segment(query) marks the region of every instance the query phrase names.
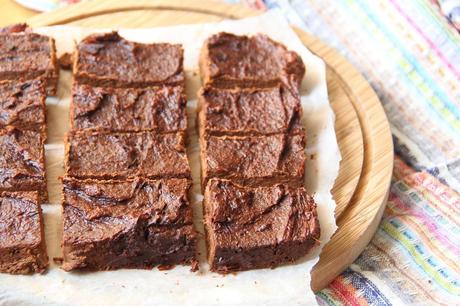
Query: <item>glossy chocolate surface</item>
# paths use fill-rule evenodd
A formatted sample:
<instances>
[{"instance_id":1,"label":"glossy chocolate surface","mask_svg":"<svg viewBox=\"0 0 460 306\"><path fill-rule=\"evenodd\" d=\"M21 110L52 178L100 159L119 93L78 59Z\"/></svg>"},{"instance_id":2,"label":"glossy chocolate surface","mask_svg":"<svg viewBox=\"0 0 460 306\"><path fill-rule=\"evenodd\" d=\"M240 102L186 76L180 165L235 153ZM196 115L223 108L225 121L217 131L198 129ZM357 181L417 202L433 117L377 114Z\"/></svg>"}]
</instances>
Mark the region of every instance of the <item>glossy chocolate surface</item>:
<instances>
[{"instance_id":1,"label":"glossy chocolate surface","mask_svg":"<svg viewBox=\"0 0 460 306\"><path fill-rule=\"evenodd\" d=\"M142 87L158 85L184 85L183 58L183 50L180 45L164 43L144 44L129 41L119 36L117 32L102 34L95 34L86 38L78 44L76 56L73 69L75 80L80 83L106 87Z\"/></svg>"},{"instance_id":2,"label":"glossy chocolate surface","mask_svg":"<svg viewBox=\"0 0 460 306\"><path fill-rule=\"evenodd\" d=\"M163 134L158 134L154 132L120 133L90 132L92 133L77 133L69 135L66 151L66 175L78 178L94 178L98 179L127 178L139 176L153 178L190 177L190 170L185 147L185 141L183 133Z\"/></svg>"},{"instance_id":3,"label":"glossy chocolate surface","mask_svg":"<svg viewBox=\"0 0 460 306\"><path fill-rule=\"evenodd\" d=\"M212 36L205 42L200 55L200 68L203 84L219 87L269 87L274 86L282 81L286 82L291 79L299 86L305 72L305 67L300 57L297 53L288 50L285 46L274 41L267 36L262 34L258 34L253 36L240 36L228 33L221 32Z\"/></svg>"},{"instance_id":4,"label":"glossy chocolate surface","mask_svg":"<svg viewBox=\"0 0 460 306\"><path fill-rule=\"evenodd\" d=\"M208 258L211 266L211 270L222 273L259 268L267 268L274 267L282 263L291 262L307 254L310 249L316 244L320 234L320 229L317 217L316 206L312 198L308 195L303 187L293 188L284 184L278 184L267 187L260 187L254 188L241 186L227 180L211 179L206 187L204 209L208 248Z\"/></svg>"},{"instance_id":5,"label":"glossy chocolate surface","mask_svg":"<svg viewBox=\"0 0 460 306\"><path fill-rule=\"evenodd\" d=\"M138 178L133 180L113 181L79 180L65 177L64 182L64 199L63 203L64 221L63 249L64 253L64 260L63 269L68 270L78 269L97 270L108 270L122 268L151 268L157 265L189 264L195 261L196 245L196 236L192 222L192 210L188 194L192 182L186 179L152 180Z\"/></svg>"},{"instance_id":6,"label":"glossy chocolate surface","mask_svg":"<svg viewBox=\"0 0 460 306\"><path fill-rule=\"evenodd\" d=\"M74 84L72 92L71 117L71 129L78 130L85 130L90 129L116 131L130 131L151 130L160 133L176 132L181 131L185 132L187 128L186 105L187 101L182 86L172 86L150 87L139 89L131 88L127 89L123 88L105 88Z\"/></svg>"}]
</instances>

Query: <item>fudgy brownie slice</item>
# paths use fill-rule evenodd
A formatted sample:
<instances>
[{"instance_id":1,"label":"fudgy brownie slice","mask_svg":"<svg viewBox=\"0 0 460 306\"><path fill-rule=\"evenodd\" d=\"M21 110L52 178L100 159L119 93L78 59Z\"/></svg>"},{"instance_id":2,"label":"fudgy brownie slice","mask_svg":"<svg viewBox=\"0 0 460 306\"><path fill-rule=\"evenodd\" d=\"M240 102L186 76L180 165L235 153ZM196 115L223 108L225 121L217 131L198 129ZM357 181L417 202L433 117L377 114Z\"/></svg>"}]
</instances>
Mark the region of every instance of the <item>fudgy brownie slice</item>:
<instances>
[{"instance_id":1,"label":"fudgy brownie slice","mask_svg":"<svg viewBox=\"0 0 460 306\"><path fill-rule=\"evenodd\" d=\"M70 115L71 119L71 129L76 130L84 130L89 129L98 130L121 131L130 131L151 130L161 133L176 132L181 131L185 132L187 128L186 105L187 101L182 86L171 86L149 87L140 89L130 88L112 88L94 87L87 85L73 84L72 99Z\"/></svg>"},{"instance_id":2,"label":"fudgy brownie slice","mask_svg":"<svg viewBox=\"0 0 460 306\"><path fill-rule=\"evenodd\" d=\"M218 87L271 87L283 80L289 80L292 78L295 83L299 85L305 73L305 67L302 60L298 54L292 51L288 51L285 46L272 40L267 35L259 34L250 37L246 36L238 36L233 34L221 32L212 36L206 40L202 48L200 56L200 68L203 84Z\"/></svg>"},{"instance_id":3,"label":"fudgy brownie slice","mask_svg":"<svg viewBox=\"0 0 460 306\"><path fill-rule=\"evenodd\" d=\"M192 221L192 210L188 194L192 181L185 179L151 180L138 178L133 180L113 181L79 180L65 177L64 182L63 215L63 248L64 258L63 269L109 270L121 268L141 268L148 269L157 265L196 264L196 236Z\"/></svg>"},{"instance_id":4,"label":"fudgy brownie slice","mask_svg":"<svg viewBox=\"0 0 460 306\"><path fill-rule=\"evenodd\" d=\"M184 137L183 133L159 134L152 132L121 133L91 132L79 133L71 133L68 137L66 144L66 175L78 178L93 178L100 179L123 178L140 176L152 178L191 177L190 169L186 153Z\"/></svg>"},{"instance_id":5,"label":"fudgy brownie slice","mask_svg":"<svg viewBox=\"0 0 460 306\"><path fill-rule=\"evenodd\" d=\"M313 198L308 195L303 187L293 188L284 184L277 184L272 186L254 188L240 186L227 180L211 179L207 185L204 198L205 224L208 252L208 260L212 271L224 273L260 268L271 268L281 264L294 261L307 254L312 247L316 245L320 236L320 227Z\"/></svg>"},{"instance_id":6,"label":"fudgy brownie slice","mask_svg":"<svg viewBox=\"0 0 460 306\"><path fill-rule=\"evenodd\" d=\"M202 188L204 189L209 179L214 177L219 178L231 179L235 182L250 186L259 186L268 185L276 183L287 183L297 186L303 185L304 172L306 156L304 152L305 144L305 140L304 135L275 134L267 136L210 136L201 138L201 154Z\"/></svg>"},{"instance_id":7,"label":"fudgy brownie slice","mask_svg":"<svg viewBox=\"0 0 460 306\"><path fill-rule=\"evenodd\" d=\"M41 202L47 202L47 193L44 150L45 134L44 130L37 131L21 129L10 127L4 129L0 129L0 191L38 191Z\"/></svg>"},{"instance_id":8,"label":"fudgy brownie slice","mask_svg":"<svg viewBox=\"0 0 460 306\"><path fill-rule=\"evenodd\" d=\"M46 36L34 33L24 24L7 27L0 31L0 80L13 80L43 78L46 82L46 86L48 94L52 95L56 94L59 72L59 68L57 64L56 57L55 42L53 38Z\"/></svg>"},{"instance_id":9,"label":"fudgy brownie slice","mask_svg":"<svg viewBox=\"0 0 460 306\"><path fill-rule=\"evenodd\" d=\"M5 128L5 126L9 125L22 128L37 129L37 130L43 128L46 124L46 113L45 100L46 96L45 85L42 80L36 79L35 80L17 81L0 81L0 128Z\"/></svg>"},{"instance_id":10,"label":"fudgy brownie slice","mask_svg":"<svg viewBox=\"0 0 460 306\"><path fill-rule=\"evenodd\" d=\"M304 133L300 120L302 113L299 94L297 88L289 88L287 85L280 85L269 88L251 88L243 89L239 88L229 89L209 87L204 87L199 94L199 122L200 134L204 133L212 135L248 135L284 133Z\"/></svg>"},{"instance_id":11,"label":"fudgy brownie slice","mask_svg":"<svg viewBox=\"0 0 460 306\"><path fill-rule=\"evenodd\" d=\"M39 201L39 196L37 192L0 192L0 273L23 274L41 273L45 271L48 266L48 258L46 251L42 213Z\"/></svg>"},{"instance_id":12,"label":"fudgy brownie slice","mask_svg":"<svg viewBox=\"0 0 460 306\"><path fill-rule=\"evenodd\" d=\"M143 87L159 85L184 85L183 58L183 50L180 45L164 43L144 44L129 41L119 36L117 32L102 34L97 34L89 36L79 43L75 54L73 71L75 80L79 83L107 87Z\"/></svg>"}]
</instances>

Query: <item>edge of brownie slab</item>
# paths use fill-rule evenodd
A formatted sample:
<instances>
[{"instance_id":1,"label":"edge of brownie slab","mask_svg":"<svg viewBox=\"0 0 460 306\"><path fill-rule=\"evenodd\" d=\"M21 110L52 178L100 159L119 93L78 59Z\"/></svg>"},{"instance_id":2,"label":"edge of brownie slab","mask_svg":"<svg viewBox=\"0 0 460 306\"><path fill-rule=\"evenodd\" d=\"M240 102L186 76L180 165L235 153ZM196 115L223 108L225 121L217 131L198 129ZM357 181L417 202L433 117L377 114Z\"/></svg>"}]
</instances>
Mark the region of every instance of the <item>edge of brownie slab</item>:
<instances>
[{"instance_id":1,"label":"edge of brownie slab","mask_svg":"<svg viewBox=\"0 0 460 306\"><path fill-rule=\"evenodd\" d=\"M48 257L46 251L46 244L44 236L44 226L42 212L40 205L39 196L37 192L8 192L0 191L0 221L3 225L0 229L0 273L19 274L25 274L42 273L48 268Z\"/></svg>"},{"instance_id":2,"label":"edge of brownie slab","mask_svg":"<svg viewBox=\"0 0 460 306\"><path fill-rule=\"evenodd\" d=\"M88 36L79 43L74 54L74 61L73 65L74 79L79 83L102 87L144 87L162 85L185 85L185 77L183 69L183 50L181 45L164 43L143 44L127 40L122 37L116 32L101 34L96 34Z\"/></svg>"},{"instance_id":3,"label":"edge of brownie slab","mask_svg":"<svg viewBox=\"0 0 460 306\"><path fill-rule=\"evenodd\" d=\"M52 95L56 95L59 76L59 67L57 63L55 40L51 37L31 32L33 30L25 24L18 24L0 29L0 49L3 53L16 58L22 57L23 66L16 63L7 63L8 57L4 57L0 65L8 66L12 69L19 67L25 67L22 71L13 70L7 70L8 68L0 69L0 80L10 80L29 79L42 78L46 80L46 86L47 94ZM33 52L33 57L29 54Z\"/></svg>"},{"instance_id":4,"label":"edge of brownie slab","mask_svg":"<svg viewBox=\"0 0 460 306\"><path fill-rule=\"evenodd\" d=\"M114 180L104 181L63 178L63 234L62 241L64 256L63 269L68 271L77 269L90 270L110 270L122 268L136 268L149 269L158 265L174 265L179 264L196 266L196 251L197 236L193 226L192 215L192 208L189 195L192 180L182 179L151 180L140 178L129 180Z\"/></svg>"},{"instance_id":5,"label":"edge of brownie slab","mask_svg":"<svg viewBox=\"0 0 460 306\"><path fill-rule=\"evenodd\" d=\"M225 32L221 32L208 38L203 45L200 55L199 64L202 81L203 84L218 87L268 87L275 86L279 83L292 78L295 84L299 86L305 73L305 66L300 56L295 51L290 51L283 45L275 41L263 34L257 34L253 36L240 36Z\"/></svg>"},{"instance_id":6,"label":"edge of brownie slab","mask_svg":"<svg viewBox=\"0 0 460 306\"><path fill-rule=\"evenodd\" d=\"M314 200L307 193L303 187L294 188L284 184L276 184L271 186L254 188L239 185L228 180L211 179L206 188L204 200L204 209L206 236L208 252L208 259L212 272L225 273L263 268L272 268L287 263L291 263L304 256L319 242L320 232L320 227Z\"/></svg>"}]
</instances>

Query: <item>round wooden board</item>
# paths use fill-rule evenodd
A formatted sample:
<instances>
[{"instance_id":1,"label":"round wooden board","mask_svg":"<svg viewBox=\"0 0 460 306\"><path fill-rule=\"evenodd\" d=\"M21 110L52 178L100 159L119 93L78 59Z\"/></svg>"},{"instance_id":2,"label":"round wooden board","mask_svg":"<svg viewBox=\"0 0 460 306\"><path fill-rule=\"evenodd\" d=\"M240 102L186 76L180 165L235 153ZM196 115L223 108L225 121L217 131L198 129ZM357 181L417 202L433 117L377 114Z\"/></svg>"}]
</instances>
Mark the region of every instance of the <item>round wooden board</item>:
<instances>
[{"instance_id":1,"label":"round wooden board","mask_svg":"<svg viewBox=\"0 0 460 306\"><path fill-rule=\"evenodd\" d=\"M393 145L388 122L382 107L375 93L363 77L336 51L315 38L298 29L294 28L299 37L308 48L323 59L327 65L327 78L329 98L336 117L336 133L342 157L339 174L332 192L337 203L336 216L339 229L323 250L319 261L312 273L312 288L316 291L323 288L350 264L354 261L370 241L380 221L386 201L393 167ZM151 1L128 1L96 0L67 7L31 18L27 22L34 27L63 24L99 28L140 28L219 21L225 19L234 19L257 15L258 13L242 6L225 4L221 2L195 1L169 1L165 0Z\"/></svg>"}]
</instances>

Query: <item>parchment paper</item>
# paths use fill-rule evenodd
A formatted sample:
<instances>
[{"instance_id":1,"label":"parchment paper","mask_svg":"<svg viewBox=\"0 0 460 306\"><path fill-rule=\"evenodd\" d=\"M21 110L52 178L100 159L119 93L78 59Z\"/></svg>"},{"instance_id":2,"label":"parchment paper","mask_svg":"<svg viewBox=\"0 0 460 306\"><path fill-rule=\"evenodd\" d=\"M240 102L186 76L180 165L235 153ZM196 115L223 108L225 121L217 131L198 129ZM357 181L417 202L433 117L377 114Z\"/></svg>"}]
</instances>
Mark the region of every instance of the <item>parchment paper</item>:
<instances>
[{"instance_id":1,"label":"parchment paper","mask_svg":"<svg viewBox=\"0 0 460 306\"><path fill-rule=\"evenodd\" d=\"M141 42L167 42L183 44L185 51L185 69L187 73L187 88L190 144L188 148L194 181L193 196L195 223L199 232L203 233L200 189L199 184L199 147L195 129L196 93L200 85L197 63L199 51L204 40L211 34L222 31L244 34L266 33L272 38L283 43L300 54L307 68L306 76L301 86L304 115L303 121L307 129L307 149L308 159L305 186L314 196L317 203L321 227L321 245L297 263L276 268L251 271L223 276L209 272L205 259L204 243L201 238L200 271L195 273L189 271L191 267L178 267L168 271L124 270L90 273L66 273L52 261L52 257L60 257L61 215L60 201L61 197L61 185L57 177L63 174L63 138L68 128L68 113L71 76L70 72L62 72L59 87L58 98L47 99L49 133L46 147L47 159L48 183L51 204L43 205L45 218L46 236L51 267L45 275L22 276L0 275L0 304L17 305L29 304L88 305L306 305L317 303L310 288L310 271L317 261L321 249L336 229L334 214L335 205L330 192L338 172L340 156L334 129L334 115L328 102L325 75L325 66L322 60L310 53L285 21L277 13L267 13L260 16L237 21L229 21L213 24L187 25L174 27L134 30L120 30L120 34L128 39ZM76 42L96 30L62 26L35 29L35 31L56 37L58 54L72 51Z\"/></svg>"}]
</instances>

